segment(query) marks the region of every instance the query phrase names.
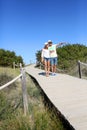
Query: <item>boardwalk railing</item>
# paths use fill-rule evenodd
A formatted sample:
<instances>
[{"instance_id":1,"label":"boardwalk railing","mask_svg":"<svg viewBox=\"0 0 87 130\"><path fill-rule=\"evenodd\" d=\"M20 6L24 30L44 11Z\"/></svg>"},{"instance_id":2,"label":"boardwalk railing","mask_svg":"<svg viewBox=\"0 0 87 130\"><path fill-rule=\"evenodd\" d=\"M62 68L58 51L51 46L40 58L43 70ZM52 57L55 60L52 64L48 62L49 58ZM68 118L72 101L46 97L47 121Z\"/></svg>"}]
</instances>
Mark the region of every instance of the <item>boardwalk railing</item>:
<instances>
[{"instance_id":1,"label":"boardwalk railing","mask_svg":"<svg viewBox=\"0 0 87 130\"><path fill-rule=\"evenodd\" d=\"M79 78L82 78L82 72L81 65L83 65L87 67L87 63L80 62L80 61L79 59L78 64L79 76Z\"/></svg>"},{"instance_id":2,"label":"boardwalk railing","mask_svg":"<svg viewBox=\"0 0 87 130\"><path fill-rule=\"evenodd\" d=\"M20 78L21 76L22 78L22 74L21 74L15 78L7 83L7 84L0 86L0 90L1 90L10 85Z\"/></svg>"},{"instance_id":3,"label":"boardwalk railing","mask_svg":"<svg viewBox=\"0 0 87 130\"><path fill-rule=\"evenodd\" d=\"M21 74L15 78L4 85L0 86L0 90L1 90L15 82L17 80L21 78L22 89L23 97L24 111L24 115L26 116L28 112L28 105L27 92L26 83L25 70L23 69L21 63L20 66Z\"/></svg>"},{"instance_id":4,"label":"boardwalk railing","mask_svg":"<svg viewBox=\"0 0 87 130\"><path fill-rule=\"evenodd\" d=\"M17 65L14 61L13 63L13 67L15 70L16 66L18 68L20 68L21 64L22 63L17 63Z\"/></svg>"}]
</instances>

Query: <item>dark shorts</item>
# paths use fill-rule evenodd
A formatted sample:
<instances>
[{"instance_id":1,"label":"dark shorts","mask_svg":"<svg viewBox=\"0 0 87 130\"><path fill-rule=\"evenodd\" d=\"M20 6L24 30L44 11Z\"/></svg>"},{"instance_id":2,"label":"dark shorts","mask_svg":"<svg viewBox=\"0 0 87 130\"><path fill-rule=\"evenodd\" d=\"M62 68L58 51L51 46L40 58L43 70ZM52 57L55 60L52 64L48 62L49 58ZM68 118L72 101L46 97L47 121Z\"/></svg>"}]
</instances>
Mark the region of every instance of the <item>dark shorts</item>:
<instances>
[{"instance_id":1,"label":"dark shorts","mask_svg":"<svg viewBox=\"0 0 87 130\"><path fill-rule=\"evenodd\" d=\"M48 58L44 57L45 62L46 61L50 61L50 58Z\"/></svg>"},{"instance_id":2,"label":"dark shorts","mask_svg":"<svg viewBox=\"0 0 87 130\"><path fill-rule=\"evenodd\" d=\"M55 58L50 58L50 61L51 65L57 65L57 61L58 61L57 57L53 57Z\"/></svg>"}]
</instances>

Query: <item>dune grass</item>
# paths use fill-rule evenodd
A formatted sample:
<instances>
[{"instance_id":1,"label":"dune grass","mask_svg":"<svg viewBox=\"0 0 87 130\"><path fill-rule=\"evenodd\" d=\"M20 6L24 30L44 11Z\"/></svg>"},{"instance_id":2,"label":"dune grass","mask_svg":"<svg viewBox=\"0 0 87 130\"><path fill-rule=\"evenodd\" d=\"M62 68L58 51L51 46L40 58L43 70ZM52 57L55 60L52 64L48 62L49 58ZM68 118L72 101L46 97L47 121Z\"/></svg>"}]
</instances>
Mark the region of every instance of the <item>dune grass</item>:
<instances>
[{"instance_id":1,"label":"dune grass","mask_svg":"<svg viewBox=\"0 0 87 130\"><path fill-rule=\"evenodd\" d=\"M9 86L5 89L0 91L0 130L65 130L65 129L60 121L61 120L56 119L55 113L48 111L50 110L46 108L43 103L43 98L41 94L41 92L35 85L31 78L27 75L26 76L26 81L28 97L29 114L26 115L28 116L24 116L23 109L22 93L21 84L20 80L16 81L13 85L9 87ZM7 82L13 78L19 75L20 74L20 70L16 69L16 70L8 68L2 68L1 66L0 71L0 83L2 84ZM54 114L54 117L53 115Z\"/></svg>"}]
</instances>

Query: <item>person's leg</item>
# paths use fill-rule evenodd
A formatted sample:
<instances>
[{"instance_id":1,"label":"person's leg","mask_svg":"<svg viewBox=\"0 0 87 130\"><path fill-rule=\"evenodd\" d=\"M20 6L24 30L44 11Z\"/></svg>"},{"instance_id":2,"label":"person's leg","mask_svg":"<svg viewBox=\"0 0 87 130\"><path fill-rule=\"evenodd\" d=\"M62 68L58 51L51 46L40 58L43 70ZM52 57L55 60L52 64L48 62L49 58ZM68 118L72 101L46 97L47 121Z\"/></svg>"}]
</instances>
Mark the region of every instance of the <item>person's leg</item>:
<instances>
[{"instance_id":1,"label":"person's leg","mask_svg":"<svg viewBox=\"0 0 87 130\"><path fill-rule=\"evenodd\" d=\"M52 71L51 75L54 76L54 58L51 58L51 73Z\"/></svg>"},{"instance_id":2,"label":"person's leg","mask_svg":"<svg viewBox=\"0 0 87 130\"><path fill-rule=\"evenodd\" d=\"M48 59L47 64L47 72L49 76L50 68L50 59Z\"/></svg>"},{"instance_id":3,"label":"person's leg","mask_svg":"<svg viewBox=\"0 0 87 130\"><path fill-rule=\"evenodd\" d=\"M47 61L45 57L44 62L44 69L47 76Z\"/></svg>"},{"instance_id":4,"label":"person's leg","mask_svg":"<svg viewBox=\"0 0 87 130\"><path fill-rule=\"evenodd\" d=\"M50 66L50 58L45 58L45 71L47 78L49 76Z\"/></svg>"},{"instance_id":5,"label":"person's leg","mask_svg":"<svg viewBox=\"0 0 87 130\"><path fill-rule=\"evenodd\" d=\"M54 68L53 72L56 73L56 65L54 65Z\"/></svg>"},{"instance_id":6,"label":"person's leg","mask_svg":"<svg viewBox=\"0 0 87 130\"><path fill-rule=\"evenodd\" d=\"M54 60L54 68L53 72L56 73L57 61L57 57L55 57Z\"/></svg>"},{"instance_id":7,"label":"person's leg","mask_svg":"<svg viewBox=\"0 0 87 130\"><path fill-rule=\"evenodd\" d=\"M53 58L51 58L50 60L51 70L53 74L53 66L54 68L53 63Z\"/></svg>"}]
</instances>

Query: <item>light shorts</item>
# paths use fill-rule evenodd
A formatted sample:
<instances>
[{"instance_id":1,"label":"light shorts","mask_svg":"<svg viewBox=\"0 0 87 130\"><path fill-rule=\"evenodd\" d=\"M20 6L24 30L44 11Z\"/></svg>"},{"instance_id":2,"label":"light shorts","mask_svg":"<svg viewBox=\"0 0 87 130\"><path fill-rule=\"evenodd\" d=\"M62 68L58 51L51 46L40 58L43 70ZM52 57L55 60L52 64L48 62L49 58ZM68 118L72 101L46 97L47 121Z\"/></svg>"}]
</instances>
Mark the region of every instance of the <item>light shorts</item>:
<instances>
[{"instance_id":1,"label":"light shorts","mask_svg":"<svg viewBox=\"0 0 87 130\"><path fill-rule=\"evenodd\" d=\"M58 61L57 57L53 57L55 58L50 58L50 64L53 65L57 65L57 59Z\"/></svg>"},{"instance_id":2,"label":"light shorts","mask_svg":"<svg viewBox=\"0 0 87 130\"><path fill-rule=\"evenodd\" d=\"M45 62L46 61L50 61L50 58L48 58L44 57Z\"/></svg>"}]
</instances>

